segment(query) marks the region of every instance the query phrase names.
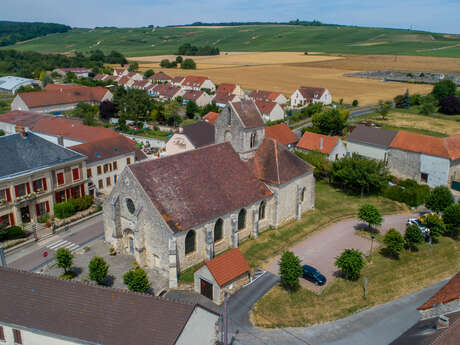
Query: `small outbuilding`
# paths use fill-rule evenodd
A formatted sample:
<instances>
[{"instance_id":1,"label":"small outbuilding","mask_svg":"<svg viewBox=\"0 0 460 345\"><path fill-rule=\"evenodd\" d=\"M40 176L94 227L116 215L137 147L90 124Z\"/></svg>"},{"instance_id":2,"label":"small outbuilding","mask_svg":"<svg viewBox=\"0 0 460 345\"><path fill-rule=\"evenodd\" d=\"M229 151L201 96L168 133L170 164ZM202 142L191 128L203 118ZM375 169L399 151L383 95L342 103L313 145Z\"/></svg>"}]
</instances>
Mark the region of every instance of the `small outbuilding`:
<instances>
[{"instance_id":1,"label":"small outbuilding","mask_svg":"<svg viewBox=\"0 0 460 345\"><path fill-rule=\"evenodd\" d=\"M234 248L204 263L194 274L194 287L195 291L210 299L217 304L223 302L225 292L233 293L249 281L250 273L250 266L238 248Z\"/></svg>"}]
</instances>

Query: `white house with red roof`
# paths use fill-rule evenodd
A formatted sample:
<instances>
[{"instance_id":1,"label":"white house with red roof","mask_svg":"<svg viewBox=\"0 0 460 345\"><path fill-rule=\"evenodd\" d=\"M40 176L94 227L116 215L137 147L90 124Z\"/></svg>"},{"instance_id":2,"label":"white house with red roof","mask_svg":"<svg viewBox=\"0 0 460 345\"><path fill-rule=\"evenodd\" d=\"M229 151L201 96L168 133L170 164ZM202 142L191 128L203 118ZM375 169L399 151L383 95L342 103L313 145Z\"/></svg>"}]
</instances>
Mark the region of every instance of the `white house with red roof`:
<instances>
[{"instance_id":1,"label":"white house with red roof","mask_svg":"<svg viewBox=\"0 0 460 345\"><path fill-rule=\"evenodd\" d=\"M207 89L211 91L211 92L215 92L216 91L216 87L214 83L207 77L203 76L186 76L181 85L184 90L192 90L199 91L197 90Z\"/></svg>"},{"instance_id":2,"label":"white house with red roof","mask_svg":"<svg viewBox=\"0 0 460 345\"><path fill-rule=\"evenodd\" d=\"M270 101L275 102L281 105L285 104L289 101L288 100L284 95L278 92L269 91L261 90L254 90L248 95L249 99L253 100L254 101Z\"/></svg>"},{"instance_id":3,"label":"white house with red roof","mask_svg":"<svg viewBox=\"0 0 460 345\"><path fill-rule=\"evenodd\" d=\"M212 101L212 96L208 95L206 92L199 90L187 90L182 96L183 99L185 103L192 101L196 103L198 106L202 107L207 105L211 103Z\"/></svg>"},{"instance_id":4,"label":"white house with red roof","mask_svg":"<svg viewBox=\"0 0 460 345\"><path fill-rule=\"evenodd\" d=\"M233 95L237 96L241 98L244 96L244 92L240 86L236 84L228 83L223 83L218 85L216 92L216 94L220 94Z\"/></svg>"},{"instance_id":5,"label":"white house with red roof","mask_svg":"<svg viewBox=\"0 0 460 345\"><path fill-rule=\"evenodd\" d=\"M129 73L127 69L123 68L116 68L118 69L114 69L113 73L113 77L114 76L120 77L128 74Z\"/></svg>"},{"instance_id":6,"label":"white house with red roof","mask_svg":"<svg viewBox=\"0 0 460 345\"><path fill-rule=\"evenodd\" d=\"M268 101L256 100L255 103L261 113L263 117L264 121L276 121L284 119L285 115L284 109L276 102L272 101Z\"/></svg>"},{"instance_id":7,"label":"white house with red roof","mask_svg":"<svg viewBox=\"0 0 460 345\"><path fill-rule=\"evenodd\" d=\"M301 107L306 106L311 103L323 103L324 105L328 105L332 103L332 97L328 89L325 88L315 87L302 86L294 92L291 96L291 107Z\"/></svg>"},{"instance_id":8,"label":"white house with red roof","mask_svg":"<svg viewBox=\"0 0 460 345\"><path fill-rule=\"evenodd\" d=\"M175 87L168 84L155 84L150 86L147 90L150 96L156 98L160 100L173 100L180 96L184 95L184 91L179 87Z\"/></svg>"},{"instance_id":9,"label":"white house with red roof","mask_svg":"<svg viewBox=\"0 0 460 345\"><path fill-rule=\"evenodd\" d=\"M331 136L309 132L305 132L300 140L297 145L297 149L308 152L312 151L316 151L326 155L330 161L334 161L342 158L346 156L347 152L346 147L343 142L339 137Z\"/></svg>"},{"instance_id":10,"label":"white house with red roof","mask_svg":"<svg viewBox=\"0 0 460 345\"><path fill-rule=\"evenodd\" d=\"M68 68L59 68L52 71L55 72L62 76L63 77L65 77L68 72L74 73L77 77L78 78L88 77L91 72L92 71L88 69L83 67L72 67Z\"/></svg>"}]
</instances>

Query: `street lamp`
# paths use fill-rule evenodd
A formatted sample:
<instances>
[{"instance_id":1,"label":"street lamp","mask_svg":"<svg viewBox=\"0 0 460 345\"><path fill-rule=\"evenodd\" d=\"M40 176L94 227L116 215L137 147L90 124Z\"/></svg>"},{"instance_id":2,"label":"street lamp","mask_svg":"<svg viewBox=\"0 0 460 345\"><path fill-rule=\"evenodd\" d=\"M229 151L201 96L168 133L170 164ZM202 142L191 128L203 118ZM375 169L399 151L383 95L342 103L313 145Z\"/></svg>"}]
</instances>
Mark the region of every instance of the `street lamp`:
<instances>
[{"instance_id":1,"label":"street lamp","mask_svg":"<svg viewBox=\"0 0 460 345\"><path fill-rule=\"evenodd\" d=\"M373 247L373 242L375 238L375 235L372 234L371 237L371 244L369 256L369 259L372 253Z\"/></svg>"}]
</instances>

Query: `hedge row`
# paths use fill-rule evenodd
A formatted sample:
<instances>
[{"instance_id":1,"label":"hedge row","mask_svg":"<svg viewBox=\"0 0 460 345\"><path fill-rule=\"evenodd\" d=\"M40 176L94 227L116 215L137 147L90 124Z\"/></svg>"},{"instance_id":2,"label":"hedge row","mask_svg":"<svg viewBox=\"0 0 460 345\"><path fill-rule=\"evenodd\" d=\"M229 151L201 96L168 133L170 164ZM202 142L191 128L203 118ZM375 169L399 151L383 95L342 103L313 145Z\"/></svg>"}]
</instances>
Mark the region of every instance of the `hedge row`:
<instances>
[{"instance_id":1,"label":"hedge row","mask_svg":"<svg viewBox=\"0 0 460 345\"><path fill-rule=\"evenodd\" d=\"M67 201L59 203L54 206L54 214L57 218L62 219L67 218L73 215L77 212L87 209L92 205L93 201L93 196L87 195L80 198L74 199L70 199Z\"/></svg>"},{"instance_id":2,"label":"hedge row","mask_svg":"<svg viewBox=\"0 0 460 345\"><path fill-rule=\"evenodd\" d=\"M416 181L408 179L399 183L398 185L392 186L387 187L384 192L384 196L388 198L396 201L405 203L411 207L415 207L425 203L426 199L430 192L429 186L425 185L419 185Z\"/></svg>"},{"instance_id":3,"label":"hedge row","mask_svg":"<svg viewBox=\"0 0 460 345\"><path fill-rule=\"evenodd\" d=\"M21 227L17 226L11 226L11 227L3 229L0 230L0 241L17 239L20 238L26 237L27 234Z\"/></svg>"}]
</instances>

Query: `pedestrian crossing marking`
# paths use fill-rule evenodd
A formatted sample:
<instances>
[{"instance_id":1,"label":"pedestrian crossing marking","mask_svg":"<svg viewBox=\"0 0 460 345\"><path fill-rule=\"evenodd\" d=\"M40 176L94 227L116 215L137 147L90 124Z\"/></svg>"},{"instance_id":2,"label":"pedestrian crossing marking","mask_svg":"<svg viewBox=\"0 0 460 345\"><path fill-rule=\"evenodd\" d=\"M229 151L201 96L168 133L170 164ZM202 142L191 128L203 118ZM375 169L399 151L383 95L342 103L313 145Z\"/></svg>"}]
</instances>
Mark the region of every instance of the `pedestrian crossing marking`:
<instances>
[{"instance_id":1,"label":"pedestrian crossing marking","mask_svg":"<svg viewBox=\"0 0 460 345\"><path fill-rule=\"evenodd\" d=\"M80 246L80 245L74 243L66 240L58 240L58 241L48 244L46 247L52 250L54 250L56 251L61 248L65 248L71 250L69 251L74 251L81 247Z\"/></svg>"}]
</instances>

